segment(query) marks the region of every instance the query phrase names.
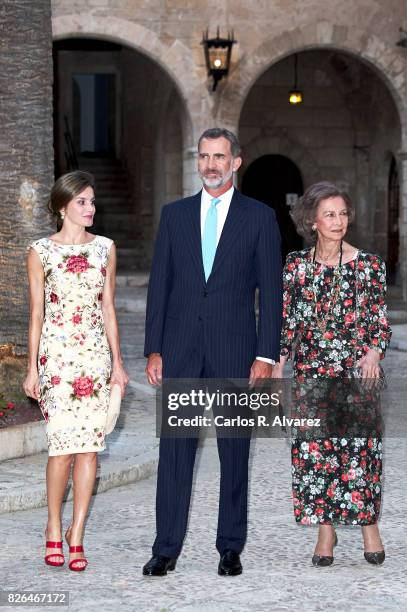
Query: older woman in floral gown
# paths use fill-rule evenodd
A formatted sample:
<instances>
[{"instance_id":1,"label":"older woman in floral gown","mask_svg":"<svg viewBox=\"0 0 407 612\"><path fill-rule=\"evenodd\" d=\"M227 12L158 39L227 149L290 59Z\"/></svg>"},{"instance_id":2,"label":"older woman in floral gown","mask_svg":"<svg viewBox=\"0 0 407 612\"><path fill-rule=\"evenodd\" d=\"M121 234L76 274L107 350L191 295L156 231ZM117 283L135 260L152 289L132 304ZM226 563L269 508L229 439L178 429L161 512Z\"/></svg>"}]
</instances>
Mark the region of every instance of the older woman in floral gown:
<instances>
[{"instance_id":1,"label":"older woman in floral gown","mask_svg":"<svg viewBox=\"0 0 407 612\"><path fill-rule=\"evenodd\" d=\"M282 377L284 365L293 354L294 380L303 385L317 381L323 386L331 379L347 376L354 366L359 366L365 385L380 377L379 361L383 358L391 336L385 305L386 281L385 263L377 256L356 248L343 240L354 213L348 196L331 183L321 182L310 187L299 201L292 213L298 232L307 237L314 236L316 246L288 254L284 270L284 304L280 362L274 368L273 377ZM382 443L379 435L329 437L314 438L295 437L292 446L293 493L295 520L302 524L319 524L319 536L312 560L315 566L327 566L333 562L333 547L337 541L334 525L361 525L363 534L365 557L368 562L380 565L384 560L384 551L377 524L380 507L382 462Z\"/></svg>"}]
</instances>

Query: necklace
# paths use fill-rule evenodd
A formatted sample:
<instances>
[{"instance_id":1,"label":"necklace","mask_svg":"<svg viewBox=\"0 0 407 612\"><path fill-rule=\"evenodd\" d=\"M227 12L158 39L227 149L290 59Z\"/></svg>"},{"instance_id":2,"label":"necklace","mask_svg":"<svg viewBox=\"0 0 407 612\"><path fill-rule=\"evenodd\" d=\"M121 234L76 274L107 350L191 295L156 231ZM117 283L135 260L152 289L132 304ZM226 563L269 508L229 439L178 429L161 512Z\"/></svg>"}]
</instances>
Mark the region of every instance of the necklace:
<instances>
[{"instance_id":1,"label":"necklace","mask_svg":"<svg viewBox=\"0 0 407 612\"><path fill-rule=\"evenodd\" d=\"M339 261L339 265L341 265L342 260L343 248L343 241L341 240L338 253L336 255L340 254L339 255L340 257ZM326 258L325 258L320 255L319 259L323 260L322 261L322 263L324 263L327 265L332 265L327 263L327 261L330 257ZM313 258L313 263L316 263L315 259L316 257L316 245L317 247L316 243L314 247Z\"/></svg>"},{"instance_id":2,"label":"necklace","mask_svg":"<svg viewBox=\"0 0 407 612\"><path fill-rule=\"evenodd\" d=\"M334 319L333 312L335 306L338 299L340 288L341 269L342 265L343 249L342 241L341 239L339 253L339 265L335 268L333 276L333 286L330 292L328 302L326 308L323 309L317 298L317 284L316 280L317 276L313 271L313 287L314 309L315 321L317 326L323 334L325 333L328 321ZM319 262L315 262L316 247L315 245L312 263L315 264Z\"/></svg>"}]
</instances>

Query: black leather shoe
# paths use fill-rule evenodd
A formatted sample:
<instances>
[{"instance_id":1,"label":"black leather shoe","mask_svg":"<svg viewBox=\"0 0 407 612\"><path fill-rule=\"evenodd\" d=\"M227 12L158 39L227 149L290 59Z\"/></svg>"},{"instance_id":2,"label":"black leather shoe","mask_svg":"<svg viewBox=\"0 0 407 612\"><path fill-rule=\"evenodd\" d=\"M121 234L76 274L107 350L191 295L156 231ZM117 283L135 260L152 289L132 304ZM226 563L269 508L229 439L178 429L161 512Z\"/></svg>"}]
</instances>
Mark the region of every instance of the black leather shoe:
<instances>
[{"instance_id":1,"label":"black leather shoe","mask_svg":"<svg viewBox=\"0 0 407 612\"><path fill-rule=\"evenodd\" d=\"M240 560L239 554L231 549L227 549L221 556L219 563L218 570L218 575L228 575L233 576L238 575L242 573L242 566Z\"/></svg>"},{"instance_id":2,"label":"black leather shoe","mask_svg":"<svg viewBox=\"0 0 407 612\"><path fill-rule=\"evenodd\" d=\"M372 552L364 552L364 556L367 562L373 564L377 565L381 565L384 562L385 558L385 551L383 550L384 551Z\"/></svg>"},{"instance_id":3,"label":"black leather shoe","mask_svg":"<svg viewBox=\"0 0 407 612\"><path fill-rule=\"evenodd\" d=\"M314 554L312 558L312 564L316 567L327 567L333 564L334 558L333 556L320 555ZM335 540L333 546L337 545L338 541L336 533L335 534Z\"/></svg>"},{"instance_id":4,"label":"black leather shoe","mask_svg":"<svg viewBox=\"0 0 407 612\"><path fill-rule=\"evenodd\" d=\"M175 569L177 559L164 556L160 555L153 555L149 562L144 565L143 570L143 575L150 576L163 576L167 575L167 571L171 571Z\"/></svg>"}]
</instances>

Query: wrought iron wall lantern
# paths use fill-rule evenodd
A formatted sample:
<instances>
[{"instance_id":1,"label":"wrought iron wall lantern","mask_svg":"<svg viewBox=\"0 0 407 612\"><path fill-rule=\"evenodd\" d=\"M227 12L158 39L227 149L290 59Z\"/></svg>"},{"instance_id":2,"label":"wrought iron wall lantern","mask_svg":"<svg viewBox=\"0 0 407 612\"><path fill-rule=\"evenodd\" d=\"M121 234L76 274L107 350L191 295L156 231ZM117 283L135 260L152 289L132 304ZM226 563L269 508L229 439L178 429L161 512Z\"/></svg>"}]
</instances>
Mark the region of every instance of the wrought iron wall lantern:
<instances>
[{"instance_id":1,"label":"wrought iron wall lantern","mask_svg":"<svg viewBox=\"0 0 407 612\"><path fill-rule=\"evenodd\" d=\"M302 91L298 87L298 56L296 53L294 56L294 87L290 90L289 95L289 100L290 104L294 105L298 105L302 103L303 99L303 95Z\"/></svg>"},{"instance_id":2,"label":"wrought iron wall lantern","mask_svg":"<svg viewBox=\"0 0 407 612\"><path fill-rule=\"evenodd\" d=\"M219 28L217 28L217 34L215 38L209 38L208 30L203 35L203 39L201 43L204 47L205 59L208 72L208 76L213 76L213 91L215 91L218 83L222 78L227 76L229 71L230 65L231 55L233 44L237 42L234 38L233 30L229 33L227 38L221 38L219 32Z\"/></svg>"}]
</instances>

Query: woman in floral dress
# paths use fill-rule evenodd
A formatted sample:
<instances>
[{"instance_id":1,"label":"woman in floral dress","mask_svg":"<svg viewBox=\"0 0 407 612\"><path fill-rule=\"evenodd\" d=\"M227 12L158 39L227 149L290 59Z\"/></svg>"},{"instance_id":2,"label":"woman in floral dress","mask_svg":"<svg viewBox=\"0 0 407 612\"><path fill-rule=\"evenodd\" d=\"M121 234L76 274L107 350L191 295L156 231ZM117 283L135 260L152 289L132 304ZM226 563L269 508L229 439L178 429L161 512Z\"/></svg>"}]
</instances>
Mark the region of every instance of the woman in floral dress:
<instances>
[{"instance_id":1,"label":"woman in floral dress","mask_svg":"<svg viewBox=\"0 0 407 612\"><path fill-rule=\"evenodd\" d=\"M323 182L311 186L300 199L292 213L298 232L308 239L314 236L315 246L288 254L284 270L284 303L280 361L273 370L273 377L282 377L284 365L293 354L294 379L299 387L318 381L319 389L330 384L329 379L348 376L354 365L359 366L365 385L372 387L372 380L380 377L379 361L383 358L391 336L385 306L386 278L385 264L378 256L357 249L343 240L354 214L353 208L348 196L331 183ZM333 547L337 541L334 525L361 525L363 534L365 557L368 562L378 564L384 562L384 551L377 524L380 507L382 460L382 443L379 435L347 437L339 436L311 439L299 436L293 439L292 456L294 514L300 524L319 524L318 540L312 561L314 565L325 566L333 563Z\"/></svg>"},{"instance_id":2,"label":"woman in floral dress","mask_svg":"<svg viewBox=\"0 0 407 612\"><path fill-rule=\"evenodd\" d=\"M95 212L94 179L88 172L75 171L59 177L52 189L49 204L50 211L57 217L59 231L54 235L36 240L28 246L27 264L30 293L30 313L28 359L28 372L24 384L25 393L38 401L45 420L49 454L46 476L47 480L48 518L46 533L46 564L58 566L63 565L62 543L61 508L72 464L74 501L72 523L65 534L70 548L69 568L75 571L85 570L87 564L82 547L84 525L96 476L97 453L105 449L105 428L111 384L118 383L123 395L129 379L122 365L118 328L114 304L116 253L114 242L106 237L92 235L85 230L92 225Z\"/></svg>"}]
</instances>

